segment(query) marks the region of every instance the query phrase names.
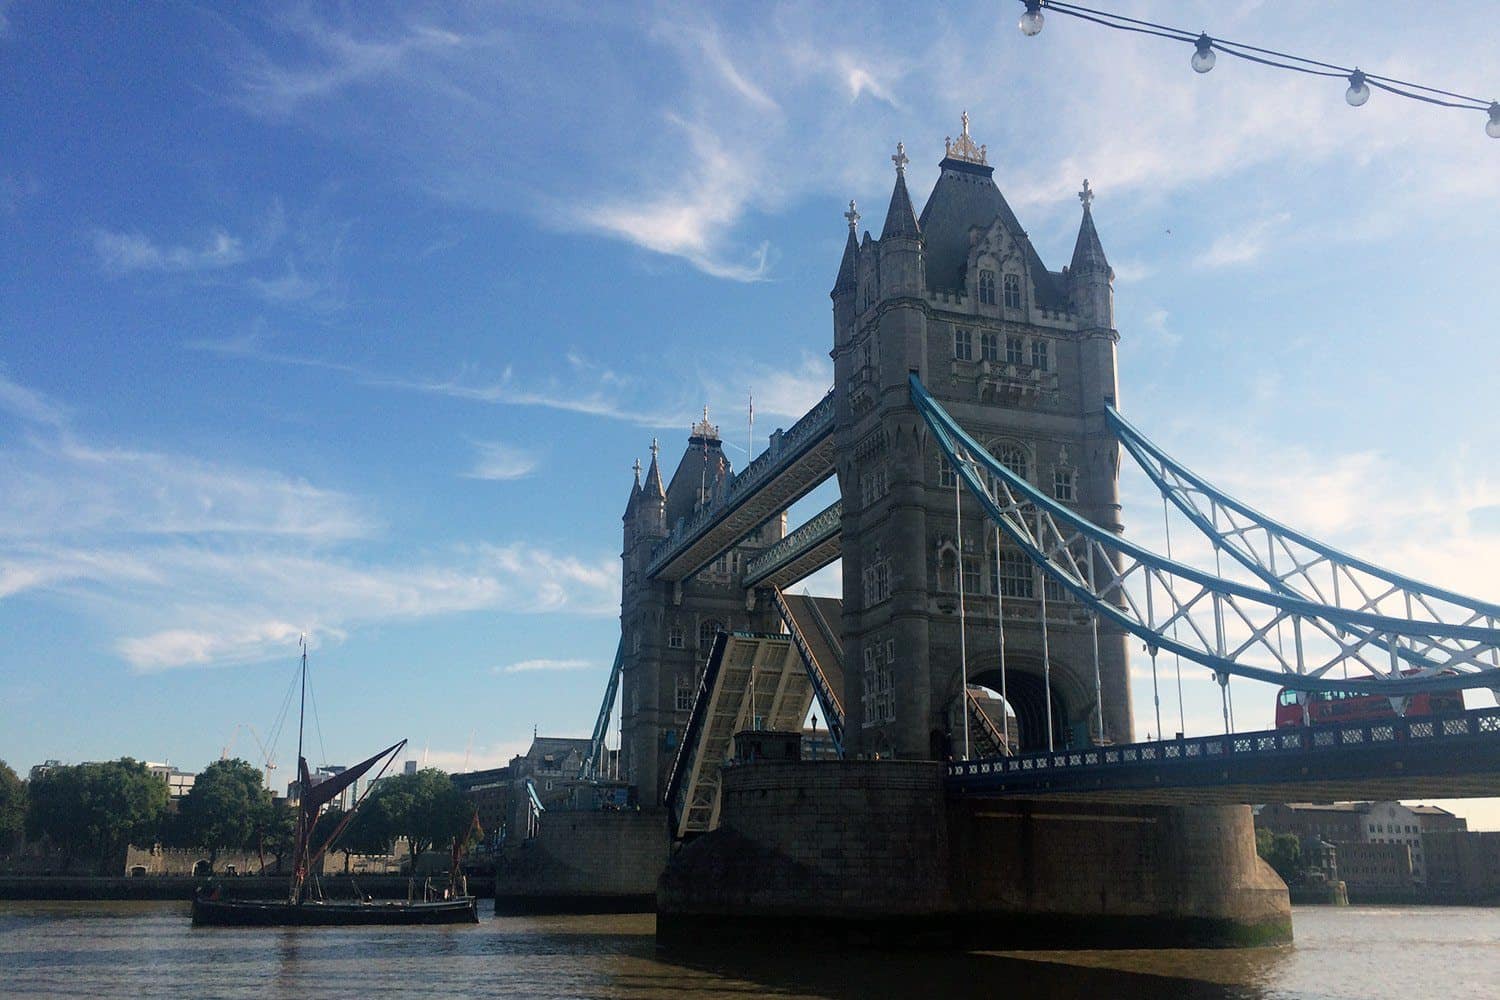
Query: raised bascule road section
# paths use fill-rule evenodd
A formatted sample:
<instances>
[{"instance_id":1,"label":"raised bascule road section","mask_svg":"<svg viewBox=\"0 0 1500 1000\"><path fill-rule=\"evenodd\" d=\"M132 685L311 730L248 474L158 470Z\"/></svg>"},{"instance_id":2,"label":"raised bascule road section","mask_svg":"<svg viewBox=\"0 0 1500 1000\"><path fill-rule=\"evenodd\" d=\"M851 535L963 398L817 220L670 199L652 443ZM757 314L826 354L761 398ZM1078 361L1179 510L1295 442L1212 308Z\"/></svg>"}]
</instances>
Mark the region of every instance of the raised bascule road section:
<instances>
[{"instance_id":1,"label":"raised bascule road section","mask_svg":"<svg viewBox=\"0 0 1500 1000\"><path fill-rule=\"evenodd\" d=\"M1050 271L1006 202L965 116L919 217L906 188L904 146L892 158L897 175L879 239L861 231L855 205L833 292L834 389L735 475L705 414L668 485L654 457L626 507L621 639L583 778L597 773L615 707L620 709L622 770L659 835L681 843L658 883L659 933L666 942L723 934L856 936L900 942L1241 944L1285 940L1291 931L1285 886L1255 855L1248 803L1288 799L1500 796L1500 709L1480 707L1500 685L1500 608L1349 555L1259 513L1169 456L1123 417L1116 374L1113 276L1092 218L1093 191L1084 182L1080 228L1068 267ZM1130 679L1131 649L1145 649L1154 681L1149 731L1164 734L1157 657L1205 668L1219 684L1223 730L1138 742ZM1142 546L1126 537L1118 481L1122 459L1136 462L1196 539L1177 550L1211 554L1212 568ZM832 759L752 760L736 743L803 729L820 715ZM1303 714L1269 731L1234 725L1232 683ZM841 559L842 601L791 595L790 587ZM788 509L831 478L840 498L788 532ZM1329 700L1387 708L1353 720L1320 715Z\"/></svg>"}]
</instances>

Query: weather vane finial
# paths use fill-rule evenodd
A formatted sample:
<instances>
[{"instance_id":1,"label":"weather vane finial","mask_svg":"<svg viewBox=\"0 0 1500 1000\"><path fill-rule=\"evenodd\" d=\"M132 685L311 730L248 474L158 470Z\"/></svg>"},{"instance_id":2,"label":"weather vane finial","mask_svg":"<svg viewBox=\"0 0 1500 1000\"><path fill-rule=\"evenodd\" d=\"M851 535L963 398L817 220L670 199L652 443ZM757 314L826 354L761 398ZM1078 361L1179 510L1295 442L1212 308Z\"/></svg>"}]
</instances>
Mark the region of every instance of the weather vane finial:
<instances>
[{"instance_id":1,"label":"weather vane finial","mask_svg":"<svg viewBox=\"0 0 1500 1000\"><path fill-rule=\"evenodd\" d=\"M1078 194L1079 199L1084 206L1085 210L1089 209L1094 198L1094 193L1090 186L1089 181L1084 178L1082 189Z\"/></svg>"}]
</instances>

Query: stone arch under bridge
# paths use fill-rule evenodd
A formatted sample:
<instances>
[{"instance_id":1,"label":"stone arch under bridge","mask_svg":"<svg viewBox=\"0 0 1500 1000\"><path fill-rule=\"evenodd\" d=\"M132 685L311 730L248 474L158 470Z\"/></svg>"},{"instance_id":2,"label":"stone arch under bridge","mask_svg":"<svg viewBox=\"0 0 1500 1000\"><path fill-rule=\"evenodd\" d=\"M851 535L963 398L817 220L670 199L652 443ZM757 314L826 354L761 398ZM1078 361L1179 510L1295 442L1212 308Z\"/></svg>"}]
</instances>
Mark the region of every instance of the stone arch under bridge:
<instances>
[{"instance_id":1,"label":"stone arch under bridge","mask_svg":"<svg viewBox=\"0 0 1500 1000\"><path fill-rule=\"evenodd\" d=\"M1047 707L1048 687L1042 661L1028 656L1007 656L1004 684L1007 702L1014 712L1019 730L1018 747L1023 752L1047 749ZM1094 701L1091 677L1088 683L1066 664L1053 660L1050 668L1053 745L1058 748L1079 743L1080 730L1092 730L1095 718ZM970 658L969 683L979 685L999 694L1002 688L1002 679L997 655Z\"/></svg>"}]
</instances>

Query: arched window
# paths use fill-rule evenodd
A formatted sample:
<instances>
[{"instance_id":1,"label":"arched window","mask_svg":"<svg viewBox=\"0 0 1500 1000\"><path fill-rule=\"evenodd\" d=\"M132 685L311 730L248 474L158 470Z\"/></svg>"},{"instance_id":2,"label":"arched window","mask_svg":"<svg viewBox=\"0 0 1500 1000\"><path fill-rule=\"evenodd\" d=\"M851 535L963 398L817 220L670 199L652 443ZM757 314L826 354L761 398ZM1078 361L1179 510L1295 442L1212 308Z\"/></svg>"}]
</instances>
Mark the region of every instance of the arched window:
<instances>
[{"instance_id":1,"label":"arched window","mask_svg":"<svg viewBox=\"0 0 1500 1000\"><path fill-rule=\"evenodd\" d=\"M1020 277L1016 274L1008 273L1003 276L1003 286L1004 306L1008 308L1019 309L1021 305ZM992 284L991 297L991 303L993 303L993 284Z\"/></svg>"},{"instance_id":2,"label":"arched window","mask_svg":"<svg viewBox=\"0 0 1500 1000\"><path fill-rule=\"evenodd\" d=\"M994 453L1000 462L1021 479L1029 479L1029 459L1027 451L1021 446L1014 444L1004 444Z\"/></svg>"},{"instance_id":3,"label":"arched window","mask_svg":"<svg viewBox=\"0 0 1500 1000\"><path fill-rule=\"evenodd\" d=\"M940 555L939 570L939 586L942 591L956 592L958 588L958 561L956 552L951 548L945 548Z\"/></svg>"},{"instance_id":4,"label":"arched window","mask_svg":"<svg viewBox=\"0 0 1500 1000\"><path fill-rule=\"evenodd\" d=\"M996 304L995 271L982 268L979 272L979 300L981 304L992 305ZM1007 279L1013 276L1006 275Z\"/></svg>"}]
</instances>

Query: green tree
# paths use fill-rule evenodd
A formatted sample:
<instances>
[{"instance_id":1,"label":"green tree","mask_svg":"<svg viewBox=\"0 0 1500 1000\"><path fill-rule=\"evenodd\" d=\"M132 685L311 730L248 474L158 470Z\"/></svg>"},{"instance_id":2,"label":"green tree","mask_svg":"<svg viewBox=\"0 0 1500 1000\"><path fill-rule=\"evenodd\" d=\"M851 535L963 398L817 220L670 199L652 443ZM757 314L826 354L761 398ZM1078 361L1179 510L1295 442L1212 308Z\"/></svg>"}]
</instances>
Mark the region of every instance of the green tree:
<instances>
[{"instance_id":1,"label":"green tree","mask_svg":"<svg viewBox=\"0 0 1500 1000\"><path fill-rule=\"evenodd\" d=\"M1300 841L1295 835L1288 833L1275 833L1266 829L1256 829L1257 852L1277 873L1289 885L1300 883L1304 876Z\"/></svg>"},{"instance_id":2,"label":"green tree","mask_svg":"<svg viewBox=\"0 0 1500 1000\"><path fill-rule=\"evenodd\" d=\"M262 820L257 831L257 850L260 856L261 870L265 871L265 856L268 852L275 860L275 871L282 872L285 855L293 848L295 840L296 811L285 799L278 799L262 812Z\"/></svg>"},{"instance_id":3,"label":"green tree","mask_svg":"<svg viewBox=\"0 0 1500 1000\"><path fill-rule=\"evenodd\" d=\"M428 768L411 775L398 775L384 779L377 784L368 805L379 809L392 839L403 837L407 839L413 870L418 855L424 851L450 844L453 838L464 834L472 817L472 806L443 770Z\"/></svg>"},{"instance_id":4,"label":"green tree","mask_svg":"<svg viewBox=\"0 0 1500 1000\"><path fill-rule=\"evenodd\" d=\"M46 837L63 851L68 866L83 850L92 853L97 873L104 874L123 865L124 853L131 842L153 842L160 831L168 800L167 785L149 772L143 764L125 757L118 761L56 767L34 781L29 788L26 831L31 838Z\"/></svg>"},{"instance_id":5,"label":"green tree","mask_svg":"<svg viewBox=\"0 0 1500 1000\"><path fill-rule=\"evenodd\" d=\"M27 785L5 761L0 760L0 855L8 854L25 829Z\"/></svg>"},{"instance_id":6,"label":"green tree","mask_svg":"<svg viewBox=\"0 0 1500 1000\"><path fill-rule=\"evenodd\" d=\"M271 795L263 786L261 771L246 761L237 758L213 762L198 775L191 790L180 802L182 835L189 844L208 850L210 863L216 863L219 850L240 850L256 847L260 836L271 820Z\"/></svg>"}]
</instances>

